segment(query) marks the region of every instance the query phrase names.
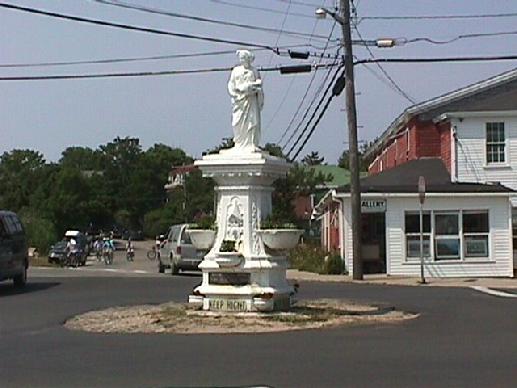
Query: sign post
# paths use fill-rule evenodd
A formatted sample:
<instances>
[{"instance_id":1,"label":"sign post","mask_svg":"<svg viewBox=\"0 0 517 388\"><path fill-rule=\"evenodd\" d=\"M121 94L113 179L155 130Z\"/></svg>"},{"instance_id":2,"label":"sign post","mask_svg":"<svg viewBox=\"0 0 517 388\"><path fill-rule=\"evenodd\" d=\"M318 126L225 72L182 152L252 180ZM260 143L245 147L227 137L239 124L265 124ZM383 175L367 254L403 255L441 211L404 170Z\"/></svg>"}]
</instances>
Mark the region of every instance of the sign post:
<instances>
[{"instance_id":1,"label":"sign post","mask_svg":"<svg viewBox=\"0 0 517 388\"><path fill-rule=\"evenodd\" d=\"M422 284L426 284L424 273L424 259L423 228L423 205L425 201L426 185L425 178L420 175L418 183L418 188L420 207L419 219L420 223L420 278L421 276L420 283Z\"/></svg>"}]
</instances>

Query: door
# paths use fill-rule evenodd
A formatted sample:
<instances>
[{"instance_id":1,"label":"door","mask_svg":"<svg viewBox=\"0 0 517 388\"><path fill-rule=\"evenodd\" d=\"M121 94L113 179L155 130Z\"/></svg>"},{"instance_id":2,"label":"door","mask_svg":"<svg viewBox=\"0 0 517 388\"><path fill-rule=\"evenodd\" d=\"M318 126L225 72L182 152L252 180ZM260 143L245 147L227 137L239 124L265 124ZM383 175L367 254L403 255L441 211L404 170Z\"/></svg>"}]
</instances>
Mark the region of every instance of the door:
<instances>
[{"instance_id":1,"label":"door","mask_svg":"<svg viewBox=\"0 0 517 388\"><path fill-rule=\"evenodd\" d=\"M364 273L386 273L386 238L385 213L362 213L362 219L361 242L361 249Z\"/></svg>"},{"instance_id":2,"label":"door","mask_svg":"<svg viewBox=\"0 0 517 388\"><path fill-rule=\"evenodd\" d=\"M27 246L24 231L20 221L15 215L7 215L4 219L4 224L6 227L7 231L10 236L12 256L11 261L11 268L20 271L25 265L25 260L27 256Z\"/></svg>"},{"instance_id":3,"label":"door","mask_svg":"<svg viewBox=\"0 0 517 388\"><path fill-rule=\"evenodd\" d=\"M182 259L196 259L197 257L197 249L193 246L189 236L186 230L188 225L184 225L182 228L180 238L179 245L181 248L181 255Z\"/></svg>"},{"instance_id":4,"label":"door","mask_svg":"<svg viewBox=\"0 0 517 388\"><path fill-rule=\"evenodd\" d=\"M516 273L517 271L517 208L512 208L512 227L513 247L513 265L514 273Z\"/></svg>"},{"instance_id":5,"label":"door","mask_svg":"<svg viewBox=\"0 0 517 388\"><path fill-rule=\"evenodd\" d=\"M7 274L5 272L9 270L12 265L13 247L13 241L6 228L3 221L3 217L0 216L0 279Z\"/></svg>"}]
</instances>

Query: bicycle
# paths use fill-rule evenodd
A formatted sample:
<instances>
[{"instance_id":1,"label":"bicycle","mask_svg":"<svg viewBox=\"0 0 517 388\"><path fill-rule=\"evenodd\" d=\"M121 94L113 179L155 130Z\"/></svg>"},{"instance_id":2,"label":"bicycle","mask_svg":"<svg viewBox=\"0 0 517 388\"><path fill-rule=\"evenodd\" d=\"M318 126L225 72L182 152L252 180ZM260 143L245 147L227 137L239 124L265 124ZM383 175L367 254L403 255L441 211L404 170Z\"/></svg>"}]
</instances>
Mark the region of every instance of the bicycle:
<instances>
[{"instance_id":1,"label":"bicycle","mask_svg":"<svg viewBox=\"0 0 517 388\"><path fill-rule=\"evenodd\" d=\"M75 268L79 267L80 263L80 252L68 252L68 253L64 255L63 259L64 259L61 263L62 267L66 266L67 267L75 267Z\"/></svg>"},{"instance_id":2,"label":"bicycle","mask_svg":"<svg viewBox=\"0 0 517 388\"><path fill-rule=\"evenodd\" d=\"M103 253L103 257L105 265L109 265L113 264L113 251L109 248L104 248Z\"/></svg>"},{"instance_id":3,"label":"bicycle","mask_svg":"<svg viewBox=\"0 0 517 388\"><path fill-rule=\"evenodd\" d=\"M102 249L100 248L96 248L96 258L98 262L101 262L103 258L102 257Z\"/></svg>"},{"instance_id":4,"label":"bicycle","mask_svg":"<svg viewBox=\"0 0 517 388\"><path fill-rule=\"evenodd\" d=\"M132 248L128 248L126 251L126 257L127 261L134 261L134 255L135 257L134 249Z\"/></svg>"}]
</instances>

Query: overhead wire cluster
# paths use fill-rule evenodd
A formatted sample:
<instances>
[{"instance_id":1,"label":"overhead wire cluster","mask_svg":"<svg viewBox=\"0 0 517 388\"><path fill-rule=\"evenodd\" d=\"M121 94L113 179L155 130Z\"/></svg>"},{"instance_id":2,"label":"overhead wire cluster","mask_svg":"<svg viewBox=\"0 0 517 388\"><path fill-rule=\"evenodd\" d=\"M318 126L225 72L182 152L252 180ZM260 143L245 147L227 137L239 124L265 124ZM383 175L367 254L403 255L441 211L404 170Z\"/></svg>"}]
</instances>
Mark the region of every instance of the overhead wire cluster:
<instances>
[{"instance_id":1,"label":"overhead wire cluster","mask_svg":"<svg viewBox=\"0 0 517 388\"><path fill-rule=\"evenodd\" d=\"M277 34L276 43L272 45L250 41L164 30L54 12L30 7L26 7L0 1L0 8L77 22L146 33L207 42L253 48L255 50L270 51L272 56L292 57L290 50L296 47L304 47L307 58L318 59L317 63L308 66L313 69L327 68L328 71L299 120L297 120L312 88L317 74L313 72L312 76L291 120L277 142L290 160L296 159L314 133L317 126L335 96L339 95L344 85L344 79L341 60L339 56L340 41L332 38L335 22L328 36L315 34L315 26L311 33L300 31L292 31L285 28L287 17L301 17L314 19L314 15L294 12L291 5L314 9L320 6L309 0L275 0L279 3L287 4L287 9L282 10L239 3L227 0L210 0L216 4L284 15L280 28L273 28L172 12L119 0L92 0L96 3L174 18L268 33ZM517 13L492 13L492 14L371 16L356 17L354 27L359 38L355 43L365 47L369 54L370 59L356 59L354 64L375 64L381 72L385 79L372 69L368 69L410 103L415 103L414 99L401 88L381 64L386 63L418 63L517 60L517 55L474 56L423 58L376 58L370 47L377 45L378 41L364 39L356 25L364 20L437 20L502 18L517 17ZM108 58L84 60L26 63L8 63L0 64L0 68L40 67L119 63L224 55L234 53L234 49L213 51L139 57ZM0 77L0 81L79 79L194 74L222 72L230 71L228 66L194 69L182 69L134 72L27 76ZM440 40L430 37L396 38L393 44L400 45L423 42L438 45L449 44L462 40L489 37L517 35L517 30L507 31L462 34L446 40ZM278 47L280 39L284 35L294 39L302 39L304 44ZM290 93L290 86L271 120L274 119ZM269 66L259 69L266 72L282 70L282 66ZM328 50L338 47L337 54L329 54Z\"/></svg>"},{"instance_id":2,"label":"overhead wire cluster","mask_svg":"<svg viewBox=\"0 0 517 388\"><path fill-rule=\"evenodd\" d=\"M243 29L265 32L282 35L288 35L292 37L305 39L309 38L326 40L326 36L310 34L302 32L292 31L284 29L285 18L280 29L266 27L232 22L184 14L185 13L172 12L150 7L138 5L117 0L91 0L93 1L102 4L153 14L202 22L225 26L235 27ZM277 42L273 47L279 43Z\"/></svg>"},{"instance_id":3,"label":"overhead wire cluster","mask_svg":"<svg viewBox=\"0 0 517 388\"><path fill-rule=\"evenodd\" d=\"M307 124L302 132L295 142L288 151L286 156L288 160L293 161L297 158L307 143L314 133L317 127L327 110L334 97L336 97L340 95L345 86L344 69L339 72L341 66L335 73L331 81L328 85L324 93L313 112ZM301 143L295 151L296 145L301 142ZM316 115L319 109L319 111L317 118ZM323 102L326 98L326 100L323 106ZM303 136L307 133L304 139Z\"/></svg>"},{"instance_id":4,"label":"overhead wire cluster","mask_svg":"<svg viewBox=\"0 0 517 388\"><path fill-rule=\"evenodd\" d=\"M298 116L303 106L311 88L314 81L318 72L314 71L308 83L305 91L298 105L294 114L291 119L286 128L278 140L277 144L281 145L289 131L290 131L295 120ZM284 150L288 143L296 134L308 113L307 110L292 135L287 142L283 146ZM309 106L310 109L320 91L322 90L323 84L322 84L317 92L316 92L314 97ZM334 63L336 64L339 56L339 48L335 55ZM336 25L335 21L330 32L329 37L333 34ZM327 74L327 79L330 72L330 68Z\"/></svg>"},{"instance_id":5,"label":"overhead wire cluster","mask_svg":"<svg viewBox=\"0 0 517 388\"><path fill-rule=\"evenodd\" d=\"M286 128L277 143L282 147L282 151L285 151L290 142L294 139L292 146L286 154L287 158L302 139L315 116L315 113L319 107L319 105L315 108L313 114L305 124L305 127L295 140L295 136L298 134L315 103L328 80L332 70L330 67L327 73L319 87L314 94L313 98L307 107L301 118L298 122L298 125L293 129L291 134L285 143L282 143L286 136L291 130L295 120L298 116L303 105L308 95L316 76L316 72L313 72L312 76L308 83L306 90L295 112ZM339 62L339 48L335 55L333 64L337 66ZM330 32L328 41L329 43L333 34L336 24L334 21Z\"/></svg>"}]
</instances>

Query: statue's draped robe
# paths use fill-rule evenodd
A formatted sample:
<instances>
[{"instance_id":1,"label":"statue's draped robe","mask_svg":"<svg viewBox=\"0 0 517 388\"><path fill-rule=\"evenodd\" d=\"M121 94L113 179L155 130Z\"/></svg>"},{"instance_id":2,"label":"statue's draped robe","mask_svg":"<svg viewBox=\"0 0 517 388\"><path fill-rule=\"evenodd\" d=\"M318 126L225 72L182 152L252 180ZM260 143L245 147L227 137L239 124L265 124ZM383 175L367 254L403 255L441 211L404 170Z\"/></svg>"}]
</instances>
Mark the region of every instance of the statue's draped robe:
<instances>
[{"instance_id":1,"label":"statue's draped robe","mask_svg":"<svg viewBox=\"0 0 517 388\"><path fill-rule=\"evenodd\" d=\"M260 112L262 108L264 99L262 89L254 91L251 84L260 79L260 74L254 67L246 68L243 66L237 66L232 71L228 85L228 89L232 100L232 123L235 147L244 148L258 148L260 140L261 122L261 116Z\"/></svg>"}]
</instances>

